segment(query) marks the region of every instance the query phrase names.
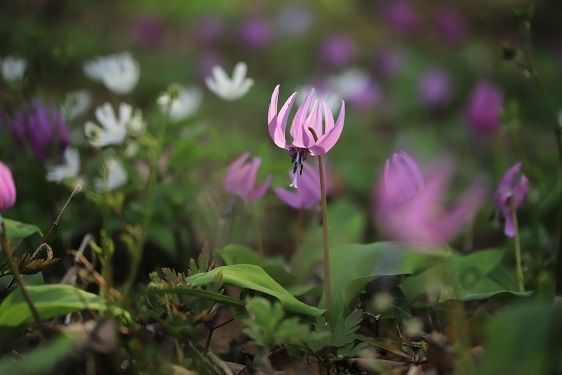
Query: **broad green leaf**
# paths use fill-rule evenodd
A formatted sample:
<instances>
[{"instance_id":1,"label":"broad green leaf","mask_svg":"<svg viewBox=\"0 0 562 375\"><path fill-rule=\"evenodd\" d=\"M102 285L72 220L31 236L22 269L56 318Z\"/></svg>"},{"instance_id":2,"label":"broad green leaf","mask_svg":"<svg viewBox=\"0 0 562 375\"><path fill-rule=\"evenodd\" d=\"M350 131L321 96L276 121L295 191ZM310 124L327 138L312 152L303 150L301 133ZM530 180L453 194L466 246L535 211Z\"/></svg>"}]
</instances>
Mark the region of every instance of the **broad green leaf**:
<instances>
[{"instance_id":1,"label":"broad green leaf","mask_svg":"<svg viewBox=\"0 0 562 375\"><path fill-rule=\"evenodd\" d=\"M442 302L450 299L469 300L485 299L500 293L509 293L517 295L525 295L529 293L520 293L496 281L488 275L499 265L505 250L497 249L476 252L468 255L454 255L444 262L402 282L402 289L408 301L413 302L426 294L431 301L437 301Z\"/></svg>"},{"instance_id":2,"label":"broad green leaf","mask_svg":"<svg viewBox=\"0 0 562 375\"><path fill-rule=\"evenodd\" d=\"M102 299L97 295L81 290L69 285L61 284L51 284L47 285L27 286L27 289L34 304L42 320L45 320L65 315L69 313L86 309L99 310L106 309ZM14 327L24 324L28 324L33 322L33 316L19 289L16 289L4 299L0 305L0 326Z\"/></svg>"},{"instance_id":3,"label":"broad green leaf","mask_svg":"<svg viewBox=\"0 0 562 375\"><path fill-rule=\"evenodd\" d=\"M59 336L46 344L17 359L11 358L4 358L0 359L0 374L36 375L49 374L57 364L71 353L75 347L75 341L71 338L67 336Z\"/></svg>"},{"instance_id":4,"label":"broad green leaf","mask_svg":"<svg viewBox=\"0 0 562 375\"><path fill-rule=\"evenodd\" d=\"M370 244L350 244L337 246L331 249L330 256L330 262L333 300L334 308L333 316L337 318L342 316L347 307L362 291L367 283L379 276L404 275L411 274L442 260L447 255L442 252L431 254L418 252L392 242L377 242Z\"/></svg>"},{"instance_id":5,"label":"broad green leaf","mask_svg":"<svg viewBox=\"0 0 562 375\"><path fill-rule=\"evenodd\" d=\"M29 275L22 275L24 281L26 286L35 285L40 285L44 284L44 280L41 272L35 274ZM0 292L7 288L10 283L12 283L11 288L15 288L17 285L16 281L12 282L14 276L8 275L0 278Z\"/></svg>"},{"instance_id":6,"label":"broad green leaf","mask_svg":"<svg viewBox=\"0 0 562 375\"><path fill-rule=\"evenodd\" d=\"M285 262L282 257L266 257L252 249L243 245L234 244L230 244L221 249L219 253L225 262L226 265L241 264L253 264L261 267L272 277L278 282L286 287L291 286L295 280L289 272L287 271Z\"/></svg>"},{"instance_id":7,"label":"broad green leaf","mask_svg":"<svg viewBox=\"0 0 562 375\"><path fill-rule=\"evenodd\" d=\"M243 302L239 300L222 294L204 290L200 290L187 288L151 288L147 290L146 289L145 294L170 294L187 295L195 297L199 297L221 303L229 304L237 306L244 306Z\"/></svg>"},{"instance_id":8,"label":"broad green leaf","mask_svg":"<svg viewBox=\"0 0 562 375\"><path fill-rule=\"evenodd\" d=\"M329 206L329 218L328 222L330 237L330 244L332 247L338 245L359 242L365 226L366 222L364 210L348 202L342 201ZM322 263L323 253L322 227L315 222L311 224L312 229L308 229L304 242L299 247L291 260L291 268L294 274L302 280L310 278L310 273L314 266Z\"/></svg>"},{"instance_id":9,"label":"broad green leaf","mask_svg":"<svg viewBox=\"0 0 562 375\"><path fill-rule=\"evenodd\" d=\"M559 374L562 370L562 342L560 338L562 331L562 305L549 303L536 303L530 304L524 304L507 308L496 313L486 326L486 337L484 345L486 349L483 356L472 373L481 375L510 374Z\"/></svg>"},{"instance_id":10,"label":"broad green leaf","mask_svg":"<svg viewBox=\"0 0 562 375\"><path fill-rule=\"evenodd\" d=\"M249 289L261 292L272 296L278 299L286 310L292 312L312 316L318 316L324 313L324 310L305 304L298 300L270 276L259 266L247 264L237 264L226 266L218 267L208 272L192 275L186 280L193 285L205 285L211 283L219 272L222 273L222 279L225 284L239 287L245 289Z\"/></svg>"},{"instance_id":11,"label":"broad green leaf","mask_svg":"<svg viewBox=\"0 0 562 375\"><path fill-rule=\"evenodd\" d=\"M3 219L7 238L14 241L23 239L35 234L42 235L42 232L37 226L13 220L5 218Z\"/></svg>"}]
</instances>

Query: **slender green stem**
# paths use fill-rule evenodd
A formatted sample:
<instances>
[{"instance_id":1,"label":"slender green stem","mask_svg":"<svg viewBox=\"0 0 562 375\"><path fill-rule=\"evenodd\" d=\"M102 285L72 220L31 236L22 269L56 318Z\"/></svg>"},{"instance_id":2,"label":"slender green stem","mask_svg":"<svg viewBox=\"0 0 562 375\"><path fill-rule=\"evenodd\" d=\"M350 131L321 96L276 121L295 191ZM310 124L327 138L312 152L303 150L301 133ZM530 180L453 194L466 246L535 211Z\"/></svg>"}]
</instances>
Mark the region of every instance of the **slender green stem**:
<instances>
[{"instance_id":1,"label":"slender green stem","mask_svg":"<svg viewBox=\"0 0 562 375\"><path fill-rule=\"evenodd\" d=\"M148 180L146 194L146 202L140 235L137 247L131 254L131 265L128 277L124 287L124 295L127 299L136 279L142 258L142 252L148 236L148 232L153 211L154 201L158 172L158 166L162 153L167 129L170 122L169 115L160 130L157 140L156 149L152 158ZM170 113L169 107L167 113Z\"/></svg>"},{"instance_id":2,"label":"slender green stem","mask_svg":"<svg viewBox=\"0 0 562 375\"><path fill-rule=\"evenodd\" d=\"M323 232L323 245L324 255L323 253L324 260L323 264L324 278L324 287L326 298L326 304L328 312L328 317L331 312L333 305L331 282L330 263L329 241L328 234L328 224L327 201L327 196L324 171L323 157L319 154L318 159L318 163L320 179L321 197L322 224Z\"/></svg>"},{"instance_id":3,"label":"slender green stem","mask_svg":"<svg viewBox=\"0 0 562 375\"><path fill-rule=\"evenodd\" d=\"M260 229L257 212L255 207L253 204L250 209L255 232L258 249L259 253L263 255L264 255L264 251L263 242Z\"/></svg>"},{"instance_id":4,"label":"slender green stem","mask_svg":"<svg viewBox=\"0 0 562 375\"><path fill-rule=\"evenodd\" d=\"M511 201L512 215L512 219L515 230L515 246L516 268L516 276L518 284L519 289L520 293L525 291L524 286L524 277L522 268L521 251L520 238L518 222L516 210L513 201Z\"/></svg>"},{"instance_id":5,"label":"slender green stem","mask_svg":"<svg viewBox=\"0 0 562 375\"><path fill-rule=\"evenodd\" d=\"M21 274L12 257L12 253L9 242L4 235L5 231L3 223L1 224L2 236L2 251L3 251L9 266L14 276L15 280L18 285L21 292L29 308L36 323L39 324L41 323L41 319L37 310L26 287Z\"/></svg>"}]
</instances>

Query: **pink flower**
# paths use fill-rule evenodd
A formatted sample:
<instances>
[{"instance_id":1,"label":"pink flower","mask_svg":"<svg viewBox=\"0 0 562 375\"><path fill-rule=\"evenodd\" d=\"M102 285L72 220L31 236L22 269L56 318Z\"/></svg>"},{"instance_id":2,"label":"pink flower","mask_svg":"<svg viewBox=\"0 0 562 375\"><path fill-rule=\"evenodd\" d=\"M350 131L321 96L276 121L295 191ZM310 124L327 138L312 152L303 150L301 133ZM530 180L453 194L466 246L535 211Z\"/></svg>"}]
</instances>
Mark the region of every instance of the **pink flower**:
<instances>
[{"instance_id":1,"label":"pink flower","mask_svg":"<svg viewBox=\"0 0 562 375\"><path fill-rule=\"evenodd\" d=\"M496 132L500 124L500 114L503 104L503 95L501 89L492 83L485 81L480 81L475 86L469 98L466 111L467 119L475 133L483 135L489 135Z\"/></svg>"},{"instance_id":2,"label":"pink flower","mask_svg":"<svg viewBox=\"0 0 562 375\"><path fill-rule=\"evenodd\" d=\"M305 162L303 166L303 173L300 179L300 185L299 189L293 190L294 189L276 188L274 193L284 202L291 207L299 210L304 209L310 209L321 202L320 179L318 169ZM328 170L325 166L326 191L330 191L329 179L328 174ZM289 173L290 178L293 173Z\"/></svg>"},{"instance_id":3,"label":"pink flower","mask_svg":"<svg viewBox=\"0 0 562 375\"><path fill-rule=\"evenodd\" d=\"M376 208L375 221L382 231L391 237L400 240L418 242L431 246L438 246L452 238L464 224L470 221L478 211L485 198L485 190L480 181L476 180L454 205L448 209L441 204L444 197L452 175L453 168L451 162L441 161L436 162L424 179L418 166L410 156L403 151L392 156L386 163L384 173L375 190Z\"/></svg>"},{"instance_id":4,"label":"pink flower","mask_svg":"<svg viewBox=\"0 0 562 375\"><path fill-rule=\"evenodd\" d=\"M513 219L513 212L521 208L529 190L529 182L526 176L522 174L521 167L521 163L517 161L505 174L500 182L494 195L494 199L497 209L497 211L501 213L505 220L504 234L509 237L514 237L516 233L516 230Z\"/></svg>"},{"instance_id":5,"label":"pink flower","mask_svg":"<svg viewBox=\"0 0 562 375\"><path fill-rule=\"evenodd\" d=\"M335 123L333 115L328 105L320 100L315 100L310 109L314 93L313 89L309 91L304 101L295 113L290 130L292 141L287 143L285 135L288 117L296 97L296 92L289 97L280 110L278 110L279 85L277 85L272 95L268 113L268 128L270 137L278 147L286 149L294 162L292 187L297 188L297 178L303 171L303 163L308 156L316 156L326 154L337 142L341 135L343 129L345 116L345 104L342 100L338 117Z\"/></svg>"},{"instance_id":6,"label":"pink flower","mask_svg":"<svg viewBox=\"0 0 562 375\"><path fill-rule=\"evenodd\" d=\"M250 203L258 200L266 193L271 181L271 175L267 176L263 182L258 188L256 185L257 172L261 163L261 159L255 156L251 161L247 162L249 156L249 152L244 152L239 158L229 165L223 183L224 190L238 196L245 201Z\"/></svg>"},{"instance_id":7,"label":"pink flower","mask_svg":"<svg viewBox=\"0 0 562 375\"><path fill-rule=\"evenodd\" d=\"M0 163L0 213L2 213L14 205L16 200L16 190L13 178L11 171L8 166L1 162Z\"/></svg>"}]
</instances>

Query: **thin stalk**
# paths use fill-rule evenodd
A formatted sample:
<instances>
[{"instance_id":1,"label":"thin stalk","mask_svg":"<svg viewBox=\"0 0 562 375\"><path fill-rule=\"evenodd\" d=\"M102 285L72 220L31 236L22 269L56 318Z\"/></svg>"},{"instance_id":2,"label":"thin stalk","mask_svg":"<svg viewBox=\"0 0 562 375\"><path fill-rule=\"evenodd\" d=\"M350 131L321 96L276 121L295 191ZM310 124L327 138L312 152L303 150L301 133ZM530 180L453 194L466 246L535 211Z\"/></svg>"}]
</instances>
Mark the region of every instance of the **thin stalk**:
<instances>
[{"instance_id":1,"label":"thin stalk","mask_svg":"<svg viewBox=\"0 0 562 375\"><path fill-rule=\"evenodd\" d=\"M323 254L324 260L323 264L324 278L324 288L326 296L326 304L329 315L332 310L333 302L331 284L330 261L328 230L327 196L324 171L323 157L319 154L318 159L318 163L320 179L321 197L322 224L323 232Z\"/></svg>"},{"instance_id":2,"label":"thin stalk","mask_svg":"<svg viewBox=\"0 0 562 375\"><path fill-rule=\"evenodd\" d=\"M14 276L15 280L18 285L23 296L29 308L36 323L39 324L41 323L41 319L28 291L26 287L20 272L14 261L12 257L12 251L9 250L10 246L8 241L5 237L4 233L4 225L2 222L1 226L2 234L2 251L3 251L9 266Z\"/></svg>"},{"instance_id":3,"label":"thin stalk","mask_svg":"<svg viewBox=\"0 0 562 375\"><path fill-rule=\"evenodd\" d=\"M263 242L261 234L260 229L257 212L255 207L253 204L250 209L255 232L258 249L259 253L264 256L264 251Z\"/></svg>"},{"instance_id":4,"label":"thin stalk","mask_svg":"<svg viewBox=\"0 0 562 375\"><path fill-rule=\"evenodd\" d=\"M524 277L522 268L521 253L520 239L518 222L516 210L513 201L511 201L512 215L513 224L515 228L515 245L516 267L516 276L518 284L519 290L520 292L524 292Z\"/></svg>"},{"instance_id":5,"label":"thin stalk","mask_svg":"<svg viewBox=\"0 0 562 375\"><path fill-rule=\"evenodd\" d=\"M131 253L131 265L128 277L124 287L124 296L128 298L132 289L134 282L136 279L142 258L143 249L147 239L147 234L152 216L158 171L158 166L162 153L165 139L166 131L170 122L169 116L171 104L170 104L166 112L168 115L166 120L160 130L157 140L156 150L151 161L151 166L147 185L146 196L146 204L143 217L140 238L136 250Z\"/></svg>"},{"instance_id":6,"label":"thin stalk","mask_svg":"<svg viewBox=\"0 0 562 375\"><path fill-rule=\"evenodd\" d=\"M556 290L557 294L562 294L562 138L562 129L558 121L558 117L551 100L545 89L537 69L535 65L531 49L531 29L530 22L524 26L523 32L525 39L525 51L527 67L531 78L538 90L548 110L549 114L552 119L552 127L555 137L559 165L558 172L560 183L560 189L559 226L559 241L556 262Z\"/></svg>"}]
</instances>

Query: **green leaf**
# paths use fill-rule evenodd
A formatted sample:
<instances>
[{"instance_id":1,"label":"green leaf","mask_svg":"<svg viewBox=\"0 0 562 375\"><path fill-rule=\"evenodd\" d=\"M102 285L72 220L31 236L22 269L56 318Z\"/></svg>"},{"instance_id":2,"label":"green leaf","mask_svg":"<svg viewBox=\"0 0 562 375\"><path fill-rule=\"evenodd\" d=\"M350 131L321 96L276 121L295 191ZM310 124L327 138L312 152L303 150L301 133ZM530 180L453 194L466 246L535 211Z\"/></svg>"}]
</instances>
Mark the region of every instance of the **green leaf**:
<instances>
[{"instance_id":1,"label":"green leaf","mask_svg":"<svg viewBox=\"0 0 562 375\"><path fill-rule=\"evenodd\" d=\"M225 262L226 265L241 264L253 264L262 267L271 277L284 286L287 287L291 286L295 281L293 276L287 271L285 262L282 257L266 257L247 246L235 244L230 244L221 249L219 253Z\"/></svg>"},{"instance_id":2,"label":"green leaf","mask_svg":"<svg viewBox=\"0 0 562 375\"><path fill-rule=\"evenodd\" d=\"M215 301L215 302L229 304L237 306L244 306L243 302L239 300L222 294L204 290L193 289L189 288L151 288L147 290L146 289L145 294L167 294L187 295Z\"/></svg>"},{"instance_id":3,"label":"green leaf","mask_svg":"<svg viewBox=\"0 0 562 375\"><path fill-rule=\"evenodd\" d=\"M412 250L393 242L377 242L370 244L350 244L337 246L331 249L330 258L330 264L332 283L332 289L334 310L333 315L336 319L343 316L347 307L363 290L366 284L379 276L386 276L412 274L430 265L440 261L448 255L442 252L430 254Z\"/></svg>"},{"instance_id":4,"label":"green leaf","mask_svg":"<svg viewBox=\"0 0 562 375\"><path fill-rule=\"evenodd\" d=\"M45 320L65 315L69 313L86 309L99 310L105 309L105 305L102 298L97 295L81 290L69 285L61 284L50 284L46 285L28 286L26 287L35 306L42 320ZM16 289L4 299L0 305L0 326L14 327L24 324L28 324L33 322L33 316L28 306L19 289Z\"/></svg>"},{"instance_id":5,"label":"green leaf","mask_svg":"<svg viewBox=\"0 0 562 375\"><path fill-rule=\"evenodd\" d=\"M499 265L504 253L503 249L494 249L476 252L468 255L454 255L445 262L407 279L402 282L402 289L410 304L423 296L428 296L430 301L436 301L441 302L452 299L467 301L485 299L501 293L509 293L523 296L529 293L520 293L495 281L489 274Z\"/></svg>"},{"instance_id":6,"label":"green leaf","mask_svg":"<svg viewBox=\"0 0 562 375\"><path fill-rule=\"evenodd\" d=\"M341 201L329 206L329 222L330 244L332 247L338 245L359 242L366 223L366 221L363 209L345 201ZM302 280L308 279L314 266L322 263L323 257L323 250L322 227L315 222L316 226L307 230L307 234L305 239L294 255L291 260L291 268L296 276Z\"/></svg>"},{"instance_id":7,"label":"green leaf","mask_svg":"<svg viewBox=\"0 0 562 375\"><path fill-rule=\"evenodd\" d=\"M7 238L14 241L23 239L31 236L35 234L42 235L42 232L37 226L5 218L3 219Z\"/></svg>"},{"instance_id":8,"label":"green leaf","mask_svg":"<svg viewBox=\"0 0 562 375\"><path fill-rule=\"evenodd\" d=\"M10 358L2 358L0 361L0 374L36 375L40 375L50 373L57 364L71 353L75 346L74 340L66 336L59 336L46 344L34 350L18 359Z\"/></svg>"},{"instance_id":9,"label":"green leaf","mask_svg":"<svg viewBox=\"0 0 562 375\"><path fill-rule=\"evenodd\" d=\"M326 311L321 309L305 304L298 300L270 276L259 266L247 264L236 264L234 265L224 266L218 267L208 272L193 275L187 278L187 282L195 286L202 285L206 285L212 282L219 272L222 274L222 279L224 284L236 286L245 289L255 290L272 296L278 299L286 310L292 312L312 316L319 316Z\"/></svg>"}]
</instances>

